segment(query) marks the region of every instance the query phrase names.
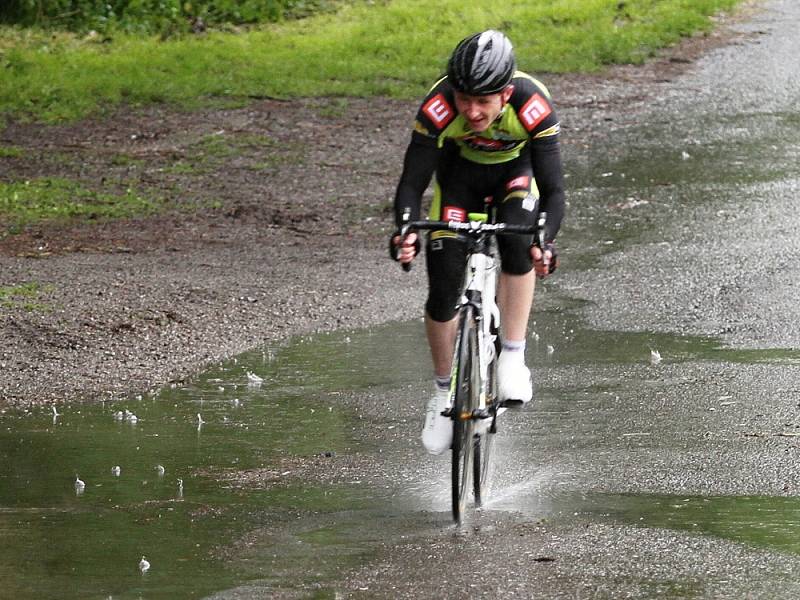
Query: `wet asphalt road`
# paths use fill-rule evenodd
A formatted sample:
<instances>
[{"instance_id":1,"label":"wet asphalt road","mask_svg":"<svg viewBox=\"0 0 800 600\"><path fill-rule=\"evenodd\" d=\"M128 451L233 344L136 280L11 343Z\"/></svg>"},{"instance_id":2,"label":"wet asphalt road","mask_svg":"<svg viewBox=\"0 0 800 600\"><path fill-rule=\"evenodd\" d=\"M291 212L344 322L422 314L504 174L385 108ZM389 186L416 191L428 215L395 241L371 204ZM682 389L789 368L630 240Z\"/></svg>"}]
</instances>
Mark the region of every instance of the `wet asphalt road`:
<instances>
[{"instance_id":1,"label":"wet asphalt road","mask_svg":"<svg viewBox=\"0 0 800 600\"><path fill-rule=\"evenodd\" d=\"M400 491L392 510L361 525L362 537L350 543L369 548L369 559L329 577L319 587L322 597L393 598L788 598L800 596L800 513L798 464L800 424L800 303L798 299L798 155L800 148L799 2L770 0L741 29L745 35L731 46L712 52L684 77L663 85L662 92L646 109L616 116L609 125L609 138L581 155L567 154L570 191L569 219L562 240L566 257L562 274L539 290L534 327L541 341L530 346L538 387L538 403L508 420L499 444L504 460L496 482L497 499L459 529L448 523L445 460L427 457L416 444L416 408L402 398L424 396L423 383L404 390L371 390L352 399L366 427L379 432L373 442L389 483ZM227 598L261 597L266 587L257 583L218 595ZM386 428L388 405L399 427ZM651 349L661 353L661 363L651 364ZM543 344L556 348L549 359ZM305 596L284 589L284 597ZM335 558L319 556L320 566Z\"/></svg>"}]
</instances>

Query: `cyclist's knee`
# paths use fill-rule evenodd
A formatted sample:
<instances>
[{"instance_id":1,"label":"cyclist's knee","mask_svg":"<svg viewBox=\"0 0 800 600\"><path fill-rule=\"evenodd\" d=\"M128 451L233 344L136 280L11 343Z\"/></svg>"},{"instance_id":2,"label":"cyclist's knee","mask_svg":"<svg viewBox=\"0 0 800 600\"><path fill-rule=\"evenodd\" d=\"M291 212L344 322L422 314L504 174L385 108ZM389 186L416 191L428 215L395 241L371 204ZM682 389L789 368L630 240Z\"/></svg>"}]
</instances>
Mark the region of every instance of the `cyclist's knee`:
<instances>
[{"instance_id":1,"label":"cyclist's knee","mask_svg":"<svg viewBox=\"0 0 800 600\"><path fill-rule=\"evenodd\" d=\"M440 322L446 322L452 320L456 314L456 306L458 299L458 294L434 294L431 289L425 307L426 313L433 321Z\"/></svg>"},{"instance_id":2,"label":"cyclist's knee","mask_svg":"<svg viewBox=\"0 0 800 600\"><path fill-rule=\"evenodd\" d=\"M460 296L463 271L466 261L466 255L464 244L452 238L429 239L426 249L426 256L429 285L429 292L426 308L428 314L433 320L441 322L449 321L454 317L456 312L455 308Z\"/></svg>"},{"instance_id":3,"label":"cyclist's knee","mask_svg":"<svg viewBox=\"0 0 800 600\"><path fill-rule=\"evenodd\" d=\"M529 273L533 268L533 263L530 251L530 246L531 240L526 236L514 236L513 240L506 239L500 246L501 266L503 272L513 275L523 275Z\"/></svg>"}]
</instances>

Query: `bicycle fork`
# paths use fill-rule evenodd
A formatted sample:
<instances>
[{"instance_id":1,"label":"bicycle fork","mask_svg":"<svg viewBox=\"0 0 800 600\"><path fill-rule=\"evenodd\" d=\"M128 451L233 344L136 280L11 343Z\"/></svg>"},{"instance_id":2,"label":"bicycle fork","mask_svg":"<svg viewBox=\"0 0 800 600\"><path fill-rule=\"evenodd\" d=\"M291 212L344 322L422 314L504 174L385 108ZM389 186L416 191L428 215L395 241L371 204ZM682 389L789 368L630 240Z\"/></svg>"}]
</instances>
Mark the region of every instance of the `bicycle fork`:
<instances>
[{"instance_id":1,"label":"bicycle fork","mask_svg":"<svg viewBox=\"0 0 800 600\"><path fill-rule=\"evenodd\" d=\"M494 257L484 252L471 254L469 266L470 279L466 287L464 302L468 302L475 307L480 333L478 337L481 383L481 409L493 400L489 386L489 366L496 357L496 342L500 320L499 308L496 303L497 267Z\"/></svg>"},{"instance_id":2,"label":"bicycle fork","mask_svg":"<svg viewBox=\"0 0 800 600\"><path fill-rule=\"evenodd\" d=\"M460 415L465 419L473 419L483 422L487 419L492 419L487 429L494 432L496 411L490 409L495 400L489 375L489 369L492 362L496 357L496 342L500 319L499 309L495 300L497 276L497 265L492 255L484 252L477 252L470 255L468 269L469 277L461 304L469 304L475 308L474 313L478 329L477 339L480 380L479 405L471 414Z\"/></svg>"}]
</instances>

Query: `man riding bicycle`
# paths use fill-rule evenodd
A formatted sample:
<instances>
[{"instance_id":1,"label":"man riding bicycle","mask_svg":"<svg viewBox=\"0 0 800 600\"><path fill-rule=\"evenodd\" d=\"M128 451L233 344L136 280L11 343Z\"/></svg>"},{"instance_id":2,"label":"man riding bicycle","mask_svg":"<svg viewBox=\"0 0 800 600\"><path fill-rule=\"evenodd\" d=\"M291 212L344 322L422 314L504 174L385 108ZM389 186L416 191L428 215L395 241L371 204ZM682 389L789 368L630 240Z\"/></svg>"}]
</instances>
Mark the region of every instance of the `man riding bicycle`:
<instances>
[{"instance_id":1,"label":"man riding bicycle","mask_svg":"<svg viewBox=\"0 0 800 600\"><path fill-rule=\"evenodd\" d=\"M498 240L501 262L498 296L502 327L502 348L498 361L498 394L501 401L529 402L532 397L532 379L524 358L528 320L533 300L536 275L543 277L554 271L557 261L554 243L564 212L563 172L560 155L559 124L546 87L534 78L517 70L513 48L506 35L490 29L463 39L456 47L448 63L446 75L434 84L418 111L394 203L396 221L399 228L404 220L419 220L422 196L435 172L434 193L429 217L433 220L464 221L469 212L483 212L486 198L491 197L498 221L517 224L536 224L539 212L547 212L544 249L533 245L533 236L502 236ZM421 439L428 452L439 455L451 446L452 421L440 414L448 407L451 364L457 329L456 308L460 295L467 250L451 231L432 231L425 245L429 286L425 322L435 375L435 393L428 403ZM403 239L395 234L391 241L395 258L402 263L410 263L420 249L416 232Z\"/></svg>"}]
</instances>

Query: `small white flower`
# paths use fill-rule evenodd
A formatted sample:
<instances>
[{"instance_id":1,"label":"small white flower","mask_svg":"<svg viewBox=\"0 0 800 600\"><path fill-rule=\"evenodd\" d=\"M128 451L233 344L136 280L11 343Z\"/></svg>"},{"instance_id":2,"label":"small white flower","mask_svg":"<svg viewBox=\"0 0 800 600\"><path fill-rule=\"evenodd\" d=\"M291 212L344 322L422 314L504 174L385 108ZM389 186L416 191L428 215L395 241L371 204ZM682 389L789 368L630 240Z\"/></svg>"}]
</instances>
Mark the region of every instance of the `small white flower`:
<instances>
[{"instance_id":1,"label":"small white flower","mask_svg":"<svg viewBox=\"0 0 800 600\"><path fill-rule=\"evenodd\" d=\"M145 556L142 556L141 560L140 560L138 565L139 569L142 573L144 573L150 569L150 565L149 561L146 560Z\"/></svg>"}]
</instances>

